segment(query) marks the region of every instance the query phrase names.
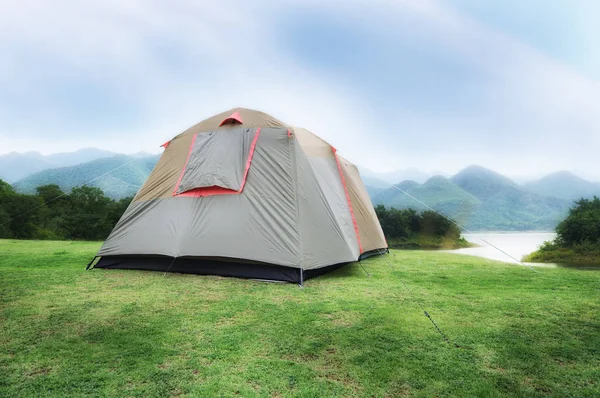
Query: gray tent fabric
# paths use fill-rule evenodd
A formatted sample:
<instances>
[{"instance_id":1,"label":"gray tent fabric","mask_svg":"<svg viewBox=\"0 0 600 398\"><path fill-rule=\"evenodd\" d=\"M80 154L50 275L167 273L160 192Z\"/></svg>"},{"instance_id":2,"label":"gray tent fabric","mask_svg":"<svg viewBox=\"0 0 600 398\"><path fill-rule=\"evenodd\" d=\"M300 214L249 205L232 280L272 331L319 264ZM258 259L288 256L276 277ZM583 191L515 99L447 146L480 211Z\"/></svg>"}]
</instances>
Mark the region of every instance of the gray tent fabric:
<instances>
[{"instance_id":1,"label":"gray tent fabric","mask_svg":"<svg viewBox=\"0 0 600 398\"><path fill-rule=\"evenodd\" d=\"M297 163L298 181L303 181L298 186L298 203L300 211L300 225L304 247L304 264L305 269L317 268L338 262L347 262L356 261L360 254L356 234L354 230L352 220L344 194L344 190L333 159L314 158L310 159L301 151L297 151Z\"/></svg>"},{"instance_id":2,"label":"gray tent fabric","mask_svg":"<svg viewBox=\"0 0 600 398\"><path fill-rule=\"evenodd\" d=\"M198 134L194 138L180 184L175 192L179 194L194 189L214 186L237 191L242 188L246 165L251 152L252 143L259 129L238 128L221 131L214 131L204 134Z\"/></svg>"},{"instance_id":3,"label":"gray tent fabric","mask_svg":"<svg viewBox=\"0 0 600 398\"><path fill-rule=\"evenodd\" d=\"M287 280L297 282L326 271L338 265L358 260L365 251L361 243L361 232L369 234L368 249L386 249L387 245L370 202L366 203L364 196L365 191L357 171L345 158L342 164L329 144L305 130L282 125L275 119L259 112L238 108L202 122L195 126L206 126L206 130L178 135L166 145L165 152L149 177L98 252L101 258L95 268L157 269L164 266L179 272ZM235 124L223 123L228 117L241 123ZM245 126L245 120L251 120L253 125Z\"/></svg>"}]
</instances>

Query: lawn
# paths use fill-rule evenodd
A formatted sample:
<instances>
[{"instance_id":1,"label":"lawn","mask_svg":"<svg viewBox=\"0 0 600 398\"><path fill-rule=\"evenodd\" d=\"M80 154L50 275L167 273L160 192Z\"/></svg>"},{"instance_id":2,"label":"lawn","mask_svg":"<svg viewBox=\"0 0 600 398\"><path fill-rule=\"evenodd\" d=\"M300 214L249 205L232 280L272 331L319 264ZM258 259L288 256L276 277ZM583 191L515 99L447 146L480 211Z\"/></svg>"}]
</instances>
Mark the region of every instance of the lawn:
<instances>
[{"instance_id":1,"label":"lawn","mask_svg":"<svg viewBox=\"0 0 600 398\"><path fill-rule=\"evenodd\" d=\"M136 396L143 397L194 396L335 397L469 396L486 397L523 396L600 397L600 272L555 268L539 268L537 273L522 267L447 253L398 250L384 257L367 259L362 263L370 277L355 263L334 273L307 281L305 287L226 278L134 271L103 270L83 271L101 243L0 240L0 396ZM453 344L448 345L419 307L426 309Z\"/></svg>"}]
</instances>

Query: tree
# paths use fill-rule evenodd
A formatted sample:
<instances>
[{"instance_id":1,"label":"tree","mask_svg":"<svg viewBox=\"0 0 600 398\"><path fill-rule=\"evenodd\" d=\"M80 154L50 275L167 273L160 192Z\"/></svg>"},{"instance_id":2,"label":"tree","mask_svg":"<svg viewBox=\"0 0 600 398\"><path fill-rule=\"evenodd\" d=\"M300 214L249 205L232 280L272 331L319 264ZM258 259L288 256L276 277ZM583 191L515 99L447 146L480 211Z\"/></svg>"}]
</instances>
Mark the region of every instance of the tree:
<instances>
[{"instance_id":1,"label":"tree","mask_svg":"<svg viewBox=\"0 0 600 398\"><path fill-rule=\"evenodd\" d=\"M74 188L70 194L70 212L66 217L68 234L71 239L96 240L101 240L107 237L113 225L109 223L107 217L109 206L112 200L104 195L101 189L94 187L83 186L78 188Z\"/></svg>"},{"instance_id":2,"label":"tree","mask_svg":"<svg viewBox=\"0 0 600 398\"><path fill-rule=\"evenodd\" d=\"M579 199L569 211L567 218L560 223L556 228L557 238L556 242L561 246L570 247L586 243L596 244L600 242L600 198L595 196L593 199Z\"/></svg>"},{"instance_id":3,"label":"tree","mask_svg":"<svg viewBox=\"0 0 600 398\"><path fill-rule=\"evenodd\" d=\"M68 229L67 218L71 210L70 201L70 196L65 193L57 184L50 184L37 187L36 190L38 196L42 199L45 204L44 224L40 226L45 232L46 238L53 239L64 239L68 234Z\"/></svg>"},{"instance_id":4,"label":"tree","mask_svg":"<svg viewBox=\"0 0 600 398\"><path fill-rule=\"evenodd\" d=\"M11 185L4 181L5 180L0 179L0 197L2 197L4 195L14 194L15 193L14 189Z\"/></svg>"},{"instance_id":5,"label":"tree","mask_svg":"<svg viewBox=\"0 0 600 398\"><path fill-rule=\"evenodd\" d=\"M414 234L418 234L430 236L460 238L460 229L451 221L433 211L427 211L420 213L413 209L406 209L400 210L393 208L388 209L381 205L377 205L375 210L385 235L388 238L408 238Z\"/></svg>"},{"instance_id":6,"label":"tree","mask_svg":"<svg viewBox=\"0 0 600 398\"><path fill-rule=\"evenodd\" d=\"M105 239L131 202L131 197L115 201L105 196L101 189L87 186L73 189L69 194L62 191L59 186L54 184L41 186L36 188L37 195L27 195L17 193L10 184L0 180L0 238L37 239L67 239L100 240Z\"/></svg>"},{"instance_id":7,"label":"tree","mask_svg":"<svg viewBox=\"0 0 600 398\"><path fill-rule=\"evenodd\" d=\"M36 196L12 193L0 196L0 208L3 210L5 221L1 222L9 227L10 233L7 237L23 239L33 239L38 238L39 225L42 224L43 212L44 205L41 199Z\"/></svg>"}]
</instances>

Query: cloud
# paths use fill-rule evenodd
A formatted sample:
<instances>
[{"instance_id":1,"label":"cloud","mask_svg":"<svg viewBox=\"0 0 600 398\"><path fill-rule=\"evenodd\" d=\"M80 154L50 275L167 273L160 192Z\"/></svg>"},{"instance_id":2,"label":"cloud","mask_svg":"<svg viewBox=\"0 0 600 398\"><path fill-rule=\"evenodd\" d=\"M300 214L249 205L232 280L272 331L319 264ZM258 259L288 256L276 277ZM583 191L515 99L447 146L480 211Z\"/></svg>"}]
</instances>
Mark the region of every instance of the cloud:
<instances>
[{"instance_id":1,"label":"cloud","mask_svg":"<svg viewBox=\"0 0 600 398\"><path fill-rule=\"evenodd\" d=\"M394 111L394 126L387 126L388 130L398 129L396 133L381 134L385 144L396 149L396 158L404 159L403 166L459 168L469 163L487 164L510 173L526 173L532 170L579 167L589 169L598 167L596 152L600 144L600 113L596 111L600 98L600 83L581 74L511 36L491 28L435 1L388 1L388 12L380 13L371 19L363 19L359 29L377 31L391 54L409 43L414 51L402 53L399 57L389 56L387 61L395 63L398 76L389 75L386 84L392 86L395 79L403 84L395 87L394 93L405 106ZM464 78L463 73L471 74L463 86L451 92L442 87L429 88L428 82L444 77L443 85L454 86L453 77ZM421 57L431 51L443 62L432 69L421 60L414 65L405 56ZM404 84L402 73L408 69L421 85ZM428 104L411 106L410 97L419 102L420 91L428 91ZM387 163L398 165L390 151L382 149ZM453 66L460 72L455 75L447 71ZM389 103L394 107L394 97L388 97ZM380 115L372 115L372 120L381 120ZM377 131L385 131L385 126L381 124ZM402 93L403 86L410 90Z\"/></svg>"},{"instance_id":2,"label":"cloud","mask_svg":"<svg viewBox=\"0 0 600 398\"><path fill-rule=\"evenodd\" d=\"M470 163L479 163L515 174L522 169L591 168L597 163L595 153L600 143L600 116L595 109L600 100L600 84L516 39L434 0L330 1L247 2L143 1L106 1L0 2L0 52L6 55L0 67L0 151L37 149L46 153L92 146L127 152L148 151L202 119L235 105L261 109L287 122L311 129L339 148L345 156L371 168L382 171L411 166L452 171ZM310 26L294 25L295 13L325 16L333 28L348 26L355 32L346 43L343 34L332 52L352 54L357 48L368 55L362 61L321 65L318 58L300 54L289 40L290 31L313 41L302 45L316 47Z\"/></svg>"},{"instance_id":3,"label":"cloud","mask_svg":"<svg viewBox=\"0 0 600 398\"><path fill-rule=\"evenodd\" d=\"M187 1L165 2L79 2L63 1L38 7L25 3L11 6L1 18L0 50L6 50L13 65L10 71L4 71L0 86L15 96L3 95L0 101L10 109L16 98L21 118L30 113L33 117L21 125L3 122L1 134L12 136L23 133L22 139L11 137L12 146L27 146L38 139L38 148L53 151L55 147L90 145L105 146L118 150L130 149L133 141L142 149L149 150L203 118L237 105L261 108L295 124L307 124L332 139L345 128L341 114L351 114L356 106L348 98L352 95L340 95L344 88L334 88L298 65L281 58L270 39L275 32L269 26L267 13L257 18L265 10L246 7L243 3L222 2L210 5ZM62 102L63 94L57 84L74 91L66 95L66 102L88 101L88 97L94 97L83 111L72 104ZM39 57L47 69L26 62L27 57ZM72 84L81 79L81 94ZM123 107L136 114L121 115ZM39 125L44 125L45 134L39 134ZM6 130L6 125L12 126L15 131ZM34 13L25 12L30 8L36 8ZM103 100L100 93L108 93Z\"/></svg>"}]
</instances>

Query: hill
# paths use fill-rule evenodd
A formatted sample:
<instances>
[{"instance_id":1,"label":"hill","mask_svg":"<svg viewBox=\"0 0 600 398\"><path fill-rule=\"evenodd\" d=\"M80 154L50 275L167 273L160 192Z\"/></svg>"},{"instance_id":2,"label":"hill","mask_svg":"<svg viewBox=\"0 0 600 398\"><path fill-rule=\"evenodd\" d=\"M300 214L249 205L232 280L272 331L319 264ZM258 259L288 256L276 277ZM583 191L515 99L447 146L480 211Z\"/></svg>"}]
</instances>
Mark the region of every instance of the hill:
<instances>
[{"instance_id":1,"label":"hill","mask_svg":"<svg viewBox=\"0 0 600 398\"><path fill-rule=\"evenodd\" d=\"M381 192L393 185L389 183L376 177L363 176L361 172L361 178L370 197L372 198Z\"/></svg>"},{"instance_id":2,"label":"hill","mask_svg":"<svg viewBox=\"0 0 600 398\"><path fill-rule=\"evenodd\" d=\"M409 208L413 208L420 211L428 209L420 201L430 206L446 215L450 215L460 222L464 222L468 221L468 217L481 203L479 199L463 190L447 178L440 176L435 176L428 180L422 185L414 181L405 181L376 195L373 199L374 204L382 204L388 207L394 207L400 209ZM419 200L418 201L412 198L406 194L408 194Z\"/></svg>"},{"instance_id":3,"label":"hill","mask_svg":"<svg viewBox=\"0 0 600 398\"><path fill-rule=\"evenodd\" d=\"M44 155L38 152L27 152L23 153L13 152L6 154L0 156L0 179L12 183L28 176L32 174L46 169L72 166L91 161L116 155L116 153L95 148L85 148L73 152Z\"/></svg>"},{"instance_id":4,"label":"hill","mask_svg":"<svg viewBox=\"0 0 600 398\"><path fill-rule=\"evenodd\" d=\"M507 189L518 189L518 185L507 177L493 171L477 165L471 165L450 178L451 181L468 192L477 197L484 200L494 196L500 192Z\"/></svg>"},{"instance_id":5,"label":"hill","mask_svg":"<svg viewBox=\"0 0 600 398\"><path fill-rule=\"evenodd\" d=\"M456 220L470 230L552 230L566 214L570 203L563 199L539 195L525 191L510 179L492 171L479 166L470 166L448 179L439 176L433 177L421 185L413 181L406 181L395 186L438 211ZM421 211L426 207L394 187L374 195L373 204L382 204L388 207L405 208L412 207Z\"/></svg>"},{"instance_id":6,"label":"hill","mask_svg":"<svg viewBox=\"0 0 600 398\"><path fill-rule=\"evenodd\" d=\"M127 164L105 176L101 177L89 184L102 189L107 196L116 199L134 195L149 175L158 160L160 155L142 157L122 155L117 155L111 157L100 159L74 166L46 170L36 173L18 181L12 185L18 192L27 193L34 193L37 186L51 184L57 184L65 191L106 173L122 165Z\"/></svg>"},{"instance_id":7,"label":"hill","mask_svg":"<svg viewBox=\"0 0 600 398\"><path fill-rule=\"evenodd\" d=\"M546 196L551 196L568 200L576 200L582 198L590 198L595 195L600 197L600 183L592 182L582 178L569 171L561 171L546 176L537 181L531 182L523 185L524 189L530 192Z\"/></svg>"},{"instance_id":8,"label":"hill","mask_svg":"<svg viewBox=\"0 0 600 398\"><path fill-rule=\"evenodd\" d=\"M551 230L565 217L570 204L567 200L539 195L522 190L518 185L508 178L497 173L479 166L470 166L451 178L456 185L480 199L482 204L471 216L468 223L469 228L476 230L492 229L505 230Z\"/></svg>"}]
</instances>

